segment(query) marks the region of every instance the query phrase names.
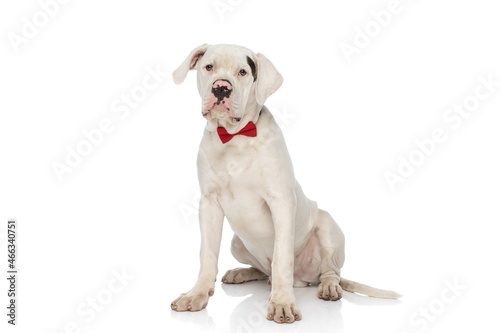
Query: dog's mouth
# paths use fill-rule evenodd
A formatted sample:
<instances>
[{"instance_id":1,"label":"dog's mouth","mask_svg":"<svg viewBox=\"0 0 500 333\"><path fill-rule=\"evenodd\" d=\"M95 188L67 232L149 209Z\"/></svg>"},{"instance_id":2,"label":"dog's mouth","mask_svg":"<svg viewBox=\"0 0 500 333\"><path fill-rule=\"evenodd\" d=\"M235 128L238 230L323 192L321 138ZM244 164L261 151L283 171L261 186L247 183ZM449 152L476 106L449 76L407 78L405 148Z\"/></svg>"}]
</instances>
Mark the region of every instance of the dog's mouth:
<instances>
[{"instance_id":1,"label":"dog's mouth","mask_svg":"<svg viewBox=\"0 0 500 333\"><path fill-rule=\"evenodd\" d=\"M202 116L206 119L209 120L213 118L214 117L218 119L224 119L229 117L233 122L239 122L241 119L241 117L234 117L230 115L231 111L232 110L228 109L225 111L217 111L212 108L204 112L202 112Z\"/></svg>"},{"instance_id":2,"label":"dog's mouth","mask_svg":"<svg viewBox=\"0 0 500 333\"><path fill-rule=\"evenodd\" d=\"M232 101L230 98L219 99L212 94L206 104L207 106L203 108L202 115L203 117L208 120L215 118L220 120L230 118L233 123L241 121L241 117L237 115L234 109Z\"/></svg>"}]
</instances>

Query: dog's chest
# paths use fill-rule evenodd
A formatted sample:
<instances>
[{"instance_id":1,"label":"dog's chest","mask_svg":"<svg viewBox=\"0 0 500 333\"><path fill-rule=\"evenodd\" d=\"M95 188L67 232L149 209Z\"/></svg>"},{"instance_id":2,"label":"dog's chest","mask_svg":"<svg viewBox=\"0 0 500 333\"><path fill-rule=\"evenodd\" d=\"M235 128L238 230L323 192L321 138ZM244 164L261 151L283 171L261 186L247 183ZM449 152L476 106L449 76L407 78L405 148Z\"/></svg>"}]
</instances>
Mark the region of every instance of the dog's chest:
<instances>
[{"instance_id":1,"label":"dog's chest","mask_svg":"<svg viewBox=\"0 0 500 333\"><path fill-rule=\"evenodd\" d=\"M258 158L257 150L253 146L248 146L244 148L237 146L230 146L213 152L208 157L212 177L217 182L220 187L225 188L237 185L238 186L244 186L258 176L257 172Z\"/></svg>"},{"instance_id":2,"label":"dog's chest","mask_svg":"<svg viewBox=\"0 0 500 333\"><path fill-rule=\"evenodd\" d=\"M244 234L250 225L255 226L255 221L264 224L258 227L266 230L273 224L270 222L270 212L268 207L261 195L261 190L264 186L263 179L262 157L257 149L248 145L242 148L235 146L227 146L220 150L211 150L211 154L207 158L208 164L203 166L202 173L207 177L203 181L209 181L224 212L234 230Z\"/></svg>"}]
</instances>

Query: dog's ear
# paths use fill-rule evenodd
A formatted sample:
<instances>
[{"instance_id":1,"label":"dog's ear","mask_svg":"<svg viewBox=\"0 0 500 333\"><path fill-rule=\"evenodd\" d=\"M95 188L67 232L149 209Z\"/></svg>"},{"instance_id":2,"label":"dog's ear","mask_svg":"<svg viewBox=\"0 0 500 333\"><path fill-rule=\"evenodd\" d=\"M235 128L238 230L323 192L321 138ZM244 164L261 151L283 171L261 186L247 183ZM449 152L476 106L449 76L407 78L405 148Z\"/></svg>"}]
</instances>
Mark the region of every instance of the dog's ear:
<instances>
[{"instance_id":1,"label":"dog's ear","mask_svg":"<svg viewBox=\"0 0 500 333\"><path fill-rule=\"evenodd\" d=\"M185 79L189 70L193 70L195 67L197 62L205 53L209 46L208 44L204 44L191 51L191 52L181 65L173 72L173 79L176 84L182 83Z\"/></svg>"},{"instance_id":2,"label":"dog's ear","mask_svg":"<svg viewBox=\"0 0 500 333\"><path fill-rule=\"evenodd\" d=\"M255 90L256 96L256 100L259 105L263 105L266 99L272 94L282 85L283 79L281 75L277 70L273 64L262 54L258 53L255 58L256 59L257 75L256 85Z\"/></svg>"}]
</instances>

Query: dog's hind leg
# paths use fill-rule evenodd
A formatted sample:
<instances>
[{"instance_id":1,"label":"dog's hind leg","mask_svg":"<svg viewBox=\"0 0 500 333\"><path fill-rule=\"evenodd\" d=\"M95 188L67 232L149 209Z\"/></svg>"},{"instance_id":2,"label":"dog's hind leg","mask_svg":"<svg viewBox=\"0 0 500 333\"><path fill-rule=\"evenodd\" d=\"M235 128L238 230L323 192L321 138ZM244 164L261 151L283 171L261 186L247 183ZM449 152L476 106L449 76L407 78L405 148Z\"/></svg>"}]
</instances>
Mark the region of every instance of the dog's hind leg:
<instances>
[{"instance_id":1,"label":"dog's hind leg","mask_svg":"<svg viewBox=\"0 0 500 333\"><path fill-rule=\"evenodd\" d=\"M318 209L315 231L319 241L321 257L320 272L320 283L318 287L318 298L326 300L330 300L334 301L342 298L342 289L340 286L340 270L344 263L345 253L344 249L345 241L343 233L337 224L329 214L325 211Z\"/></svg>"},{"instance_id":2,"label":"dog's hind leg","mask_svg":"<svg viewBox=\"0 0 500 333\"><path fill-rule=\"evenodd\" d=\"M245 268L239 268L228 270L222 279L222 283L233 284L237 284L255 280L267 280L269 277L259 269L261 265L258 262L255 258L247 249L239 237L235 234L233 237L231 245L231 251L234 257L240 262L246 264L250 265L253 267Z\"/></svg>"}]
</instances>

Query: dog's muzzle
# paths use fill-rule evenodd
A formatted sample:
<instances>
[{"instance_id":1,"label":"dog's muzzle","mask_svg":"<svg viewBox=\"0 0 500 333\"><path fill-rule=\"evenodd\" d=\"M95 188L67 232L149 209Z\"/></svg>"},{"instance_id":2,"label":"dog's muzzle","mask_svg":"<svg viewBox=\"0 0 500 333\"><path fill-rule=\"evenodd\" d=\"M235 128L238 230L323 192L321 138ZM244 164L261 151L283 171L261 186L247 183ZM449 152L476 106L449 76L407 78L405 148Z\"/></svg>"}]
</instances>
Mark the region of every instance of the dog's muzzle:
<instances>
[{"instance_id":1,"label":"dog's muzzle","mask_svg":"<svg viewBox=\"0 0 500 333\"><path fill-rule=\"evenodd\" d=\"M232 92L232 86L229 80L221 79L215 81L212 86L212 93L217 99L217 105L219 105L224 99L225 98L229 98Z\"/></svg>"},{"instance_id":2,"label":"dog's muzzle","mask_svg":"<svg viewBox=\"0 0 500 333\"><path fill-rule=\"evenodd\" d=\"M241 118L235 116L232 104L232 100L231 96L233 91L233 87L230 81L225 79L218 79L212 83L210 96L205 109L202 113L203 116L208 119L209 114L212 114L212 116L221 117L225 117L230 116L234 121L239 121ZM213 110L216 113L212 113Z\"/></svg>"}]
</instances>

